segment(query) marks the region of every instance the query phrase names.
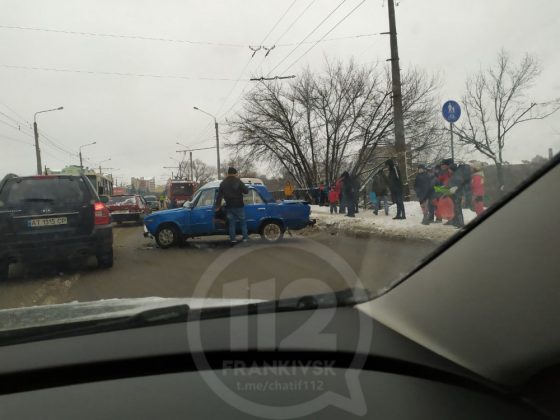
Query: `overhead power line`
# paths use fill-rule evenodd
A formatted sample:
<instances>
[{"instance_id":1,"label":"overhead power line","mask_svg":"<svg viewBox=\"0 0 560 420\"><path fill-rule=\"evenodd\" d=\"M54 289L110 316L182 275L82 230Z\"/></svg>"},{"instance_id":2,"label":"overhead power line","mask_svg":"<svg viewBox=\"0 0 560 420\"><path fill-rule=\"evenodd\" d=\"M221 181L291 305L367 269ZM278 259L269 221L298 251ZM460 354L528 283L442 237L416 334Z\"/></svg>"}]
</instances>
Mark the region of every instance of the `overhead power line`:
<instances>
[{"instance_id":1,"label":"overhead power line","mask_svg":"<svg viewBox=\"0 0 560 420\"><path fill-rule=\"evenodd\" d=\"M65 69L45 67L28 66L5 64L0 64L0 67L16 69L43 71L86 74L97 75L103 75L127 77L141 77L148 78L171 79L176 79L198 81L236 81L236 79L228 78L195 77L175 75L144 74L134 73L114 72L73 69Z\"/></svg>"},{"instance_id":2,"label":"overhead power line","mask_svg":"<svg viewBox=\"0 0 560 420\"><path fill-rule=\"evenodd\" d=\"M276 28L283 19L291 9L293 7L297 0L293 0L293 1L285 11L280 17L274 25L267 34L261 43L262 44L264 44L270 35Z\"/></svg>"},{"instance_id":3,"label":"overhead power line","mask_svg":"<svg viewBox=\"0 0 560 420\"><path fill-rule=\"evenodd\" d=\"M75 31L43 28L31 27L16 26L0 25L0 29L6 29L30 31L45 32L92 37L101 37L125 39L143 40L152 41L166 42L196 45L218 46L240 48L246 48L246 45L238 44L217 42L201 41L197 41L182 39L176 39L159 37L135 35L116 34L89 32Z\"/></svg>"},{"instance_id":4,"label":"overhead power line","mask_svg":"<svg viewBox=\"0 0 560 420\"><path fill-rule=\"evenodd\" d=\"M227 114L235 105L239 99L243 94L248 85L250 80L247 80L244 86L240 95L234 102L230 108L225 112L221 114L220 111L224 108L224 104L228 101L239 82L243 76L252 59L254 54L248 60L231 90L228 93L225 100L222 103L216 114L219 114L220 118ZM290 9L291 9L295 2L294 0L288 7L275 23L272 28L265 36L259 45L263 45L267 38L283 19ZM261 63L262 66L262 60Z\"/></svg>"},{"instance_id":5,"label":"overhead power line","mask_svg":"<svg viewBox=\"0 0 560 420\"><path fill-rule=\"evenodd\" d=\"M366 0L363 0L358 4L332 27L321 39L325 37L329 34L344 21L351 15L360 7L364 4ZM319 40L315 43L309 48L300 56L289 65L284 71L285 72L287 71L309 52L318 45L321 40Z\"/></svg>"},{"instance_id":6,"label":"overhead power line","mask_svg":"<svg viewBox=\"0 0 560 420\"><path fill-rule=\"evenodd\" d=\"M303 42L307 41L309 37L315 33L319 27L333 15L347 0L342 0L335 8L330 11L328 15L324 18L290 51L273 69L268 72L267 77L271 74L295 52Z\"/></svg>"},{"instance_id":7,"label":"overhead power line","mask_svg":"<svg viewBox=\"0 0 560 420\"><path fill-rule=\"evenodd\" d=\"M311 0L311 1L296 18L277 39L274 45L279 45L280 40L287 34L290 30L301 18L307 11L316 1L317 0ZM281 46L288 46L291 44L285 44Z\"/></svg>"},{"instance_id":8,"label":"overhead power line","mask_svg":"<svg viewBox=\"0 0 560 420\"><path fill-rule=\"evenodd\" d=\"M314 40L297 43L298 42L291 43L275 44L276 47L284 47L296 45L312 44L322 42L326 42L343 40L370 37L381 35L381 33L369 33L367 34L361 34L336 37L324 39L322 38L318 40Z\"/></svg>"},{"instance_id":9,"label":"overhead power line","mask_svg":"<svg viewBox=\"0 0 560 420\"><path fill-rule=\"evenodd\" d=\"M15 26L0 25L0 29L5 29L31 31L56 33L70 35L74 35L90 37L112 38L138 40L176 43L196 45L216 46L242 49L247 48L248 44L239 44L219 42L199 41L158 37L134 35L125 35L101 33L73 31L65 30L42 28ZM279 38L273 45L277 47L286 47L296 45L296 43L288 43L278 44L279 41L299 19L299 16ZM378 34L359 34L342 37L327 39L323 41L331 41L343 39L347 39L373 36ZM309 6L303 11L305 12L316 0L313 0ZM309 41L305 43L311 43L316 41ZM265 42L268 36L261 44Z\"/></svg>"}]
</instances>

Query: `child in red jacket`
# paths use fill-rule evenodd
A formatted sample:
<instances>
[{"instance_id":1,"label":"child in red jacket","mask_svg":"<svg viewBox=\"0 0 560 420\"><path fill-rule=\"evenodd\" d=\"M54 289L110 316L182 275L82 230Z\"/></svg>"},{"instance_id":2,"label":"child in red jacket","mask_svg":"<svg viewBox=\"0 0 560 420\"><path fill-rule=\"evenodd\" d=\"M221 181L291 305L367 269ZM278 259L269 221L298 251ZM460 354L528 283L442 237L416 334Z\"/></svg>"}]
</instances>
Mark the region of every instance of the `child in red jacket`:
<instances>
[{"instance_id":1,"label":"child in red jacket","mask_svg":"<svg viewBox=\"0 0 560 420\"><path fill-rule=\"evenodd\" d=\"M471 178L472 203L472 207L478 216L483 213L484 209L484 203L483 201L485 192L484 179L484 174L482 170L482 164L479 162L471 162L472 175Z\"/></svg>"},{"instance_id":2,"label":"child in red jacket","mask_svg":"<svg viewBox=\"0 0 560 420\"><path fill-rule=\"evenodd\" d=\"M330 213L337 213L337 205L339 198L339 194L334 185L331 185L330 192L329 190L328 198L330 206Z\"/></svg>"}]
</instances>

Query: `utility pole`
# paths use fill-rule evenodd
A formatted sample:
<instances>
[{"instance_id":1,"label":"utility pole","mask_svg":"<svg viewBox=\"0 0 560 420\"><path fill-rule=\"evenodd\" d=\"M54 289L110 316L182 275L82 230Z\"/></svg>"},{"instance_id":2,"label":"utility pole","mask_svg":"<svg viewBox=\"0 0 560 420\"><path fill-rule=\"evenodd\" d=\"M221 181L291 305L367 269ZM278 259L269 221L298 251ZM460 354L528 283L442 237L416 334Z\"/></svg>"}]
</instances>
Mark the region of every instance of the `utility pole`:
<instances>
[{"instance_id":1,"label":"utility pole","mask_svg":"<svg viewBox=\"0 0 560 420\"><path fill-rule=\"evenodd\" d=\"M217 179L219 180L221 175L220 166L220 158L219 139L219 129L217 120L215 118L215 124L216 140L217 160Z\"/></svg>"},{"instance_id":2,"label":"utility pole","mask_svg":"<svg viewBox=\"0 0 560 420\"><path fill-rule=\"evenodd\" d=\"M192 151L189 152L190 158L190 180L193 181L194 181L194 173L193 166Z\"/></svg>"},{"instance_id":3,"label":"utility pole","mask_svg":"<svg viewBox=\"0 0 560 420\"><path fill-rule=\"evenodd\" d=\"M195 106L193 109L201 112L213 118L214 119L215 127L216 142L217 158L217 179L219 180L221 175L220 166L220 161L219 140L219 127L216 116L205 111Z\"/></svg>"},{"instance_id":4,"label":"utility pole","mask_svg":"<svg viewBox=\"0 0 560 420\"><path fill-rule=\"evenodd\" d=\"M83 166L82 153L80 148L79 155L80 165L80 169L83 170Z\"/></svg>"},{"instance_id":5,"label":"utility pole","mask_svg":"<svg viewBox=\"0 0 560 420\"><path fill-rule=\"evenodd\" d=\"M35 147L36 155L37 175L41 175L42 167L41 160L41 156L39 147L39 143L38 130L36 121L34 121L33 125L34 129Z\"/></svg>"},{"instance_id":6,"label":"utility pole","mask_svg":"<svg viewBox=\"0 0 560 420\"><path fill-rule=\"evenodd\" d=\"M33 125L34 131L35 146L36 154L36 163L37 175L41 175L42 173L41 155L39 145L39 137L37 123L36 119L38 114L54 111L63 110L63 106L57 108L39 111L34 114L34 121Z\"/></svg>"},{"instance_id":7,"label":"utility pole","mask_svg":"<svg viewBox=\"0 0 560 420\"><path fill-rule=\"evenodd\" d=\"M395 137L395 150L397 154L397 161L401 174L404 179L405 192L405 196L409 194L409 190L407 173L406 154L406 147L404 127L400 72L395 12L394 0L388 0L390 39L392 80L393 110Z\"/></svg>"}]
</instances>

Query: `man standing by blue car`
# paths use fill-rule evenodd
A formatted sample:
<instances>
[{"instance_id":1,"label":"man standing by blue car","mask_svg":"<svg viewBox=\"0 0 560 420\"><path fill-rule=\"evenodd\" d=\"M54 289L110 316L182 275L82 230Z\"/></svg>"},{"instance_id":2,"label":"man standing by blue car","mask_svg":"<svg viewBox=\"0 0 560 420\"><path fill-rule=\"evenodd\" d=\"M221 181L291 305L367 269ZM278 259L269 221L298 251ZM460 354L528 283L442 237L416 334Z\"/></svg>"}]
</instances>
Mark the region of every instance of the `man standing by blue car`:
<instances>
[{"instance_id":1,"label":"man standing by blue car","mask_svg":"<svg viewBox=\"0 0 560 420\"><path fill-rule=\"evenodd\" d=\"M225 200L225 205L226 215L229 225L229 233L230 241L232 245L236 244L236 223L239 222L241 226L241 230L243 238L243 242L248 242L249 238L248 233L244 207L243 194L248 194L248 187L237 177L237 170L229 166L227 176L221 183L218 190L215 207L219 210L223 199Z\"/></svg>"}]
</instances>

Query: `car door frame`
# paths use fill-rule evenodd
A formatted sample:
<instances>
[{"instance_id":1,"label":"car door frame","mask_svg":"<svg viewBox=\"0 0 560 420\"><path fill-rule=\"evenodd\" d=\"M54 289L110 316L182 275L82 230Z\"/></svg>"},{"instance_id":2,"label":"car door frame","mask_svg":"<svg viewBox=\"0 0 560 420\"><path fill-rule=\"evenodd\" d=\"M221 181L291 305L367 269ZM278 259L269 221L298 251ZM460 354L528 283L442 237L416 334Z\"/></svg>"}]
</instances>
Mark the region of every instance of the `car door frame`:
<instances>
[{"instance_id":1,"label":"car door frame","mask_svg":"<svg viewBox=\"0 0 560 420\"><path fill-rule=\"evenodd\" d=\"M262 220L269 217L268 212L268 205L260 194L256 188L249 187L249 193L252 194L252 203L248 204L245 204L245 217L247 225L248 231L252 233L258 232ZM259 203L255 203L255 195L259 198L261 202Z\"/></svg>"},{"instance_id":2,"label":"car door frame","mask_svg":"<svg viewBox=\"0 0 560 420\"><path fill-rule=\"evenodd\" d=\"M217 188L213 187L201 191L196 201L193 205L189 212L189 218L190 234L194 236L204 236L213 234L215 229L214 224L214 204L217 192ZM214 192L214 198L211 205L198 206L198 204L205 193L210 190Z\"/></svg>"}]
</instances>

